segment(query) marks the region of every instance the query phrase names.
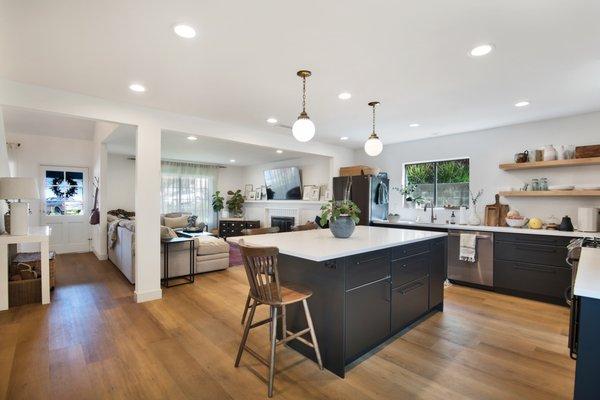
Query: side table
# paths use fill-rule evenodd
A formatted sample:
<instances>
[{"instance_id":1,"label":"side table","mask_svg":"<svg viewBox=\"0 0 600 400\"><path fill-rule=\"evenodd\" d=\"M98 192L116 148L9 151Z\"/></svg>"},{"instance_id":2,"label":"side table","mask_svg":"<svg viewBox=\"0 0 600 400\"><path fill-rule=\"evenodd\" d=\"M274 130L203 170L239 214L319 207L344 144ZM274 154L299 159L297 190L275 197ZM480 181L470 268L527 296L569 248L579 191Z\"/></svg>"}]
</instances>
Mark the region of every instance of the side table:
<instances>
[{"instance_id":1,"label":"side table","mask_svg":"<svg viewBox=\"0 0 600 400\"><path fill-rule=\"evenodd\" d=\"M186 284L193 283L195 279L194 270L195 242L195 238L183 237L176 237L178 238L163 239L161 242L163 246L163 272L164 276L161 282L165 288ZM190 246L189 250L190 262L190 268L189 275L186 277L169 278L169 249L171 245L185 242L189 242ZM170 284L170 279L183 279L186 281L176 284Z\"/></svg>"}]
</instances>

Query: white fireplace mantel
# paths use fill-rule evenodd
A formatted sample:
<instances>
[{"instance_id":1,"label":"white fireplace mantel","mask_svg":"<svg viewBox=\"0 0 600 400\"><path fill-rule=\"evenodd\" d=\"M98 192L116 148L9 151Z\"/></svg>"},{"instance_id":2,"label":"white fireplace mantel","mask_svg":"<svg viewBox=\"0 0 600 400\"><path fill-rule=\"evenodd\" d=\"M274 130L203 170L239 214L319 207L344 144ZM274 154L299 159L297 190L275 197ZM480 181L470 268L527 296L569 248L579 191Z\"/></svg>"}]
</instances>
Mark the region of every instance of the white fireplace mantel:
<instances>
[{"instance_id":1,"label":"white fireplace mantel","mask_svg":"<svg viewBox=\"0 0 600 400\"><path fill-rule=\"evenodd\" d=\"M271 217L293 217L296 225L302 224L308 221L314 220L315 216L320 215L320 207L327 202L325 201L284 200L247 200L244 204L246 219L257 219L261 221L261 227L271 227Z\"/></svg>"}]
</instances>

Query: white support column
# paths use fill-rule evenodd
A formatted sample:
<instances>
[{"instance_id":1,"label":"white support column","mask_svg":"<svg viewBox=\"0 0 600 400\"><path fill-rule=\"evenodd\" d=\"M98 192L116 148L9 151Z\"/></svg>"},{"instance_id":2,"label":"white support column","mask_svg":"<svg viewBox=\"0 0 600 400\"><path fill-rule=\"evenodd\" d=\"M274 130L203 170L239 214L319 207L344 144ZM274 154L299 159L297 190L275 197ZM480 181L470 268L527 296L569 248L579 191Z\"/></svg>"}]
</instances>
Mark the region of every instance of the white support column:
<instances>
[{"instance_id":1,"label":"white support column","mask_svg":"<svg viewBox=\"0 0 600 400\"><path fill-rule=\"evenodd\" d=\"M161 130L158 125L150 124L139 125L137 132L135 187L136 236L135 245L135 302L142 302L160 299L162 295L160 280L160 197L161 173Z\"/></svg>"}]
</instances>

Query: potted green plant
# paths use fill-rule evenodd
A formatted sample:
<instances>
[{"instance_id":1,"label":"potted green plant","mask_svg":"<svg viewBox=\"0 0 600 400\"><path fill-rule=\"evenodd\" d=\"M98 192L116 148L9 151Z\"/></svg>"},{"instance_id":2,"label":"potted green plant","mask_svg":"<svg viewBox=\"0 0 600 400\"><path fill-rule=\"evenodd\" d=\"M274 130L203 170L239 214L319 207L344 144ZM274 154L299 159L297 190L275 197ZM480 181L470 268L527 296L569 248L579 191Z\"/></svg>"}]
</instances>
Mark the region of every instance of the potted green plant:
<instances>
[{"instance_id":1,"label":"potted green plant","mask_svg":"<svg viewBox=\"0 0 600 400\"><path fill-rule=\"evenodd\" d=\"M224 206L224 197L220 195L220 191L216 191L212 196L212 207L217 216L217 224L218 226L220 212L223 210Z\"/></svg>"},{"instance_id":2,"label":"potted green plant","mask_svg":"<svg viewBox=\"0 0 600 400\"><path fill-rule=\"evenodd\" d=\"M329 221L330 230L335 238L347 238L351 236L355 228L355 225L359 222L359 218L361 211L355 203L349 200L345 200L339 201L331 200L321 207L321 217L320 224L323 226Z\"/></svg>"},{"instance_id":3,"label":"potted green plant","mask_svg":"<svg viewBox=\"0 0 600 400\"><path fill-rule=\"evenodd\" d=\"M398 187L394 187L391 189L396 191L402 195L404 199L404 206L407 208L413 208L417 205L422 203L423 199L420 195L416 195L417 185L408 183L407 185Z\"/></svg>"},{"instance_id":4,"label":"potted green plant","mask_svg":"<svg viewBox=\"0 0 600 400\"><path fill-rule=\"evenodd\" d=\"M241 190L237 189L235 192L230 190L227 194L230 196L226 203L229 212L235 217L241 217L242 215L244 199Z\"/></svg>"}]
</instances>

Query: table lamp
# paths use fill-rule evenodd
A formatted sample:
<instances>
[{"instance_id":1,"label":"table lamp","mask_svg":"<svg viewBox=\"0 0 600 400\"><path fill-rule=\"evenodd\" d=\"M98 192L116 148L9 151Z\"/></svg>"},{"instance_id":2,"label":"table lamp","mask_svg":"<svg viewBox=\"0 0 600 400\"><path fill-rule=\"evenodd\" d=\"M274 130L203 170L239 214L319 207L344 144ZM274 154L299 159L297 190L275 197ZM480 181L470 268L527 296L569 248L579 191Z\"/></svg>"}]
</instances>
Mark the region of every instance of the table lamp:
<instances>
[{"instance_id":1,"label":"table lamp","mask_svg":"<svg viewBox=\"0 0 600 400\"><path fill-rule=\"evenodd\" d=\"M10 235L26 235L28 232L28 224L29 204L26 202L22 202L22 200L39 199L39 193L37 183L35 178L17 177L2 177L0 180L0 199L14 200L10 202Z\"/></svg>"}]
</instances>

